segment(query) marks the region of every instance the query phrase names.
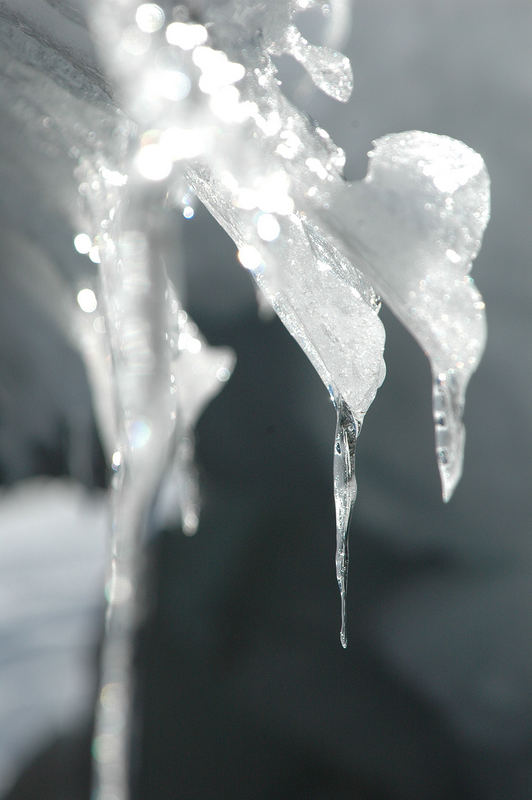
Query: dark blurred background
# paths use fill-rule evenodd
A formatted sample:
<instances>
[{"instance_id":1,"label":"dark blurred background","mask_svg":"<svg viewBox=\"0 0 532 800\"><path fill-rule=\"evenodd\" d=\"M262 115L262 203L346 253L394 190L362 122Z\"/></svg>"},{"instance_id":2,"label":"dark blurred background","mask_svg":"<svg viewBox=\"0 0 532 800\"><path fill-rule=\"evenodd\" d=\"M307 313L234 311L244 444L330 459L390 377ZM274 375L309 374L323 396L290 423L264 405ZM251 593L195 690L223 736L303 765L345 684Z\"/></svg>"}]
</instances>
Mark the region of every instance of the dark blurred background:
<instances>
[{"instance_id":1,"label":"dark blurred background","mask_svg":"<svg viewBox=\"0 0 532 800\"><path fill-rule=\"evenodd\" d=\"M334 572L334 516L332 494L333 409L316 373L278 321L258 319L252 284L236 263L234 245L200 208L184 231L190 313L211 343L233 346L238 359L234 376L203 416L197 430L197 456L204 505L198 534L190 539L173 530L155 532L150 545L151 602L138 644L134 792L138 800L229 798L351 800L528 800L532 797L532 426L530 198L532 193L532 6L524 0L378 0L353 3L353 27L343 48L352 60L357 88L346 107L312 91L302 71L281 61L286 91L348 151L347 177L363 177L371 140L390 132L419 129L458 137L483 155L492 179L492 218L472 273L487 305L489 336L486 353L467 395L465 473L451 503L442 505L434 455L428 362L415 342L384 308L381 314L387 330L387 378L367 416L358 450L358 496L351 527L348 650L339 645L339 602ZM1 266L1 325L0 464L4 484L37 474L70 475L91 486L106 484L106 476L91 414L87 383L78 357L26 290L13 282L14 259L4 257ZM88 797L89 720L29 757L9 800ZM33 197L32 214L49 216L38 242L51 258L73 235L65 220L42 207L42 195ZM12 207L26 189L4 184L5 227L18 224ZM311 14L302 25L315 26Z\"/></svg>"}]
</instances>

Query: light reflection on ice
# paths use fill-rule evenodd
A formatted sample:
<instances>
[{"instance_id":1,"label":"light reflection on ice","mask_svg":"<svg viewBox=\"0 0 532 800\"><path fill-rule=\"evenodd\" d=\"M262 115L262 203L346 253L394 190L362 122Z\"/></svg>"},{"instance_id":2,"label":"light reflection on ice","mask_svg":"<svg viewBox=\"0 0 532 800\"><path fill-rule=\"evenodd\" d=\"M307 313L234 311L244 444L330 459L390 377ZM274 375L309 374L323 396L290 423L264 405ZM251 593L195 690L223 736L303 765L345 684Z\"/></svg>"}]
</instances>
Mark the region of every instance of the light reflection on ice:
<instances>
[{"instance_id":1,"label":"light reflection on ice","mask_svg":"<svg viewBox=\"0 0 532 800\"><path fill-rule=\"evenodd\" d=\"M92 242L91 238L88 234L84 233L80 233L75 236L73 241L74 247L78 253L83 254L88 254L92 246Z\"/></svg>"},{"instance_id":2,"label":"light reflection on ice","mask_svg":"<svg viewBox=\"0 0 532 800\"><path fill-rule=\"evenodd\" d=\"M93 290L89 288L83 288L78 292L77 297L77 302L82 311L89 314L93 312L97 309L98 305L97 299L95 294Z\"/></svg>"},{"instance_id":3,"label":"light reflection on ice","mask_svg":"<svg viewBox=\"0 0 532 800\"><path fill-rule=\"evenodd\" d=\"M165 19L165 15L163 9L156 4L150 3L145 3L138 6L135 15L135 21L140 30L146 33L153 33L158 30L164 25Z\"/></svg>"}]
</instances>

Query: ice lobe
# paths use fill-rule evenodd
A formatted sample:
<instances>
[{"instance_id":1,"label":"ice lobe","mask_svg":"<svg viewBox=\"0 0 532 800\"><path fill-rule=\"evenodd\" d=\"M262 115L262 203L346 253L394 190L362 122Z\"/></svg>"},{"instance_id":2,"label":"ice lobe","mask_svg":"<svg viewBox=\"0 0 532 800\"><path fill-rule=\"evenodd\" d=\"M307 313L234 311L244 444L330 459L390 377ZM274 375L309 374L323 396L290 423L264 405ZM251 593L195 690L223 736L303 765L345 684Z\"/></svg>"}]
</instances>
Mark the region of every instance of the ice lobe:
<instances>
[{"instance_id":1,"label":"ice lobe","mask_svg":"<svg viewBox=\"0 0 532 800\"><path fill-rule=\"evenodd\" d=\"M378 301L361 274L344 258L334 246L295 215L282 218L280 224L281 234L275 242L266 244L257 234L254 213L235 210L229 192L209 173L191 170L188 176L191 186L209 210L246 255L251 247L257 261L247 267L261 290L285 325L303 349L331 393L343 397L361 422L384 377L385 369L382 357L385 335L378 314Z\"/></svg>"},{"instance_id":2,"label":"ice lobe","mask_svg":"<svg viewBox=\"0 0 532 800\"><path fill-rule=\"evenodd\" d=\"M462 143L444 136L413 131L385 136L376 142L365 181L340 186L331 198L331 212L326 219L327 226L368 277L387 303L415 337L429 358L433 376L433 405L437 456L444 500L449 500L461 475L464 441L462 414L467 384L481 357L486 339L484 302L468 273L481 244L482 235L489 217L489 180L482 157Z\"/></svg>"},{"instance_id":3,"label":"ice lobe","mask_svg":"<svg viewBox=\"0 0 532 800\"><path fill-rule=\"evenodd\" d=\"M132 635L136 622L136 588L143 575L142 546L150 513L158 513L160 522L181 520L185 533L194 533L200 512L194 468L192 427L204 407L230 376L234 358L228 350L211 349L181 306L167 272L168 251L164 235L163 220L167 194L161 181L148 182L139 177L127 145L131 127L116 130L116 136L125 140L123 158L108 164L101 154L81 160L76 172L81 186L91 187L85 194L88 240L96 243L100 280L97 301L84 312L87 316L82 345L98 409L114 409L112 419L107 419L105 442L114 475L112 482L112 535L107 587L107 628L102 650L102 692L96 709L94 751L97 766L95 797L127 797L126 753L131 719L127 708L105 701L106 687L116 687L123 698L131 694ZM88 322L99 306L105 314ZM115 754L111 759L106 754L109 749Z\"/></svg>"}]
</instances>

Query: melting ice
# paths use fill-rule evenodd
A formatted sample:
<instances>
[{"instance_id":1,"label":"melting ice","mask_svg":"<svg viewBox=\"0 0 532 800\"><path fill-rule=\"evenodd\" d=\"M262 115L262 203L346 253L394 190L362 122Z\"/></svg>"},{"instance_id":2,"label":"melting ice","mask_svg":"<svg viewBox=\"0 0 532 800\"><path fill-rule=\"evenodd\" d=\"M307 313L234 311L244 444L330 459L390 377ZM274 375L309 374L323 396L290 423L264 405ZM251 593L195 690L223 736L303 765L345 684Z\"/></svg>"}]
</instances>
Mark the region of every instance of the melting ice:
<instances>
[{"instance_id":1,"label":"melting ice","mask_svg":"<svg viewBox=\"0 0 532 800\"><path fill-rule=\"evenodd\" d=\"M59 48L55 78L41 91L43 64L48 64L38 38L24 40L23 25L7 3L6 53L12 46L24 53L25 64L2 62L3 75L26 92L25 103L13 107L26 125L47 119L46 148L62 148L76 163L76 177L85 206L82 216L71 206L76 249L98 267L100 281L79 289L77 319L80 346L87 364L104 441L115 476L113 538L108 587L109 609L95 747L98 770L97 797L126 798L127 715L124 698L130 691L131 635L135 623L134 586L139 574L140 543L148 514L180 515L186 531L194 532L199 511L193 467L193 426L203 407L230 376L235 357L226 348L210 348L188 315L167 270L177 251L161 240L161 217L178 197L185 217L192 215L194 193L234 240L242 266L309 358L331 395L337 415L333 462L337 536L336 573L342 601L341 641L345 647L349 517L356 496L355 447L366 412L384 378L384 330L378 315L381 297L414 335L431 361L436 448L444 499L448 501L461 474L464 437L462 414L467 383L482 354L485 340L484 303L468 274L489 216L489 180L481 157L463 144L443 136L415 131L388 135L374 143L365 180L350 183L343 179L344 154L329 137L286 99L279 86L274 58L286 53L302 64L318 88L344 103L354 85L349 61L338 51L308 43L297 28L297 13L311 7L331 10L322 0L237 0L139 4L137 0L97 0L91 11L93 36L106 73L105 79L82 66L77 73ZM45 117L39 105L43 97L52 98L58 121ZM89 119L77 99L79 93L92 105Z\"/></svg>"},{"instance_id":2,"label":"melting ice","mask_svg":"<svg viewBox=\"0 0 532 800\"><path fill-rule=\"evenodd\" d=\"M461 474L464 439L462 415L466 385L482 353L485 337L483 303L468 274L489 215L489 183L481 157L458 141L417 131L388 135L374 144L366 179L350 183L343 180L344 155L327 134L291 105L280 90L272 57L287 52L302 64L318 87L338 100L347 101L353 87L349 61L338 52L308 44L298 30L296 12L318 3L278 0L267 5L236 0L220 4L203 3L192 21L186 4L173 8L154 4L100 3L94 24L104 60L124 100L124 109L139 126L138 147L133 163L148 182L186 183L235 241L242 265L250 271L264 296L309 357L332 395L338 419L334 456L334 487L337 527L337 577L342 599L342 642L345 646L345 597L347 582L347 528L356 490L354 467L355 442L366 412L384 376L384 332L378 317L380 295L412 332L430 358L434 380L433 399L437 456L444 499L448 501Z\"/></svg>"},{"instance_id":3,"label":"melting ice","mask_svg":"<svg viewBox=\"0 0 532 800\"><path fill-rule=\"evenodd\" d=\"M234 240L241 260L273 308L309 357L333 397L338 417L335 451L334 488L337 524L337 576L344 607L347 578L347 527L356 489L354 470L354 445L368 407L384 377L384 332L378 317L379 294L414 334L430 359L434 378L433 398L437 454L444 500L449 499L461 473L464 436L461 418L467 382L482 353L485 337L483 303L468 274L490 212L488 179L481 157L458 141L416 131L387 136L375 143L366 180L350 183L343 180L344 155L323 129L317 127L287 101L280 89L272 57L286 52L302 63L317 86L338 100L347 101L353 87L349 61L338 52L308 44L298 30L296 12L312 4L279 0L267 5L236 0L219 5L204 3L192 22L185 4L173 10L164 6L102 3L96 25L105 60L124 97L126 109L141 127L136 165L147 180L185 181ZM133 29L142 43L130 44ZM342 641L345 645L345 617L342 611ZM167 86L182 87L174 96Z\"/></svg>"}]
</instances>

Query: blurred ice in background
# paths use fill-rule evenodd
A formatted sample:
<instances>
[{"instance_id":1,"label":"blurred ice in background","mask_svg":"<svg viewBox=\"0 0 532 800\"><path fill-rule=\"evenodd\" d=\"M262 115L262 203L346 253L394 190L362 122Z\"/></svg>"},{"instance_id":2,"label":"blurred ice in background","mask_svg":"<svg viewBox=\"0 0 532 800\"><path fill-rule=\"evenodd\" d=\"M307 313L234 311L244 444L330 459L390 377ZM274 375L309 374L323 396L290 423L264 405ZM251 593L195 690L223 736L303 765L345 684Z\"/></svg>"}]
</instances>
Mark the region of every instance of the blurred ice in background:
<instances>
[{"instance_id":1,"label":"blurred ice in background","mask_svg":"<svg viewBox=\"0 0 532 800\"><path fill-rule=\"evenodd\" d=\"M103 492L91 494L77 483L43 478L23 481L0 495L0 671L0 792L4 792L30 754L48 745L50 740L65 734L80 718L88 717L94 698L95 647L101 634L102 588L108 521L108 515Z\"/></svg>"}]
</instances>

